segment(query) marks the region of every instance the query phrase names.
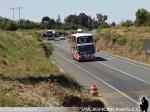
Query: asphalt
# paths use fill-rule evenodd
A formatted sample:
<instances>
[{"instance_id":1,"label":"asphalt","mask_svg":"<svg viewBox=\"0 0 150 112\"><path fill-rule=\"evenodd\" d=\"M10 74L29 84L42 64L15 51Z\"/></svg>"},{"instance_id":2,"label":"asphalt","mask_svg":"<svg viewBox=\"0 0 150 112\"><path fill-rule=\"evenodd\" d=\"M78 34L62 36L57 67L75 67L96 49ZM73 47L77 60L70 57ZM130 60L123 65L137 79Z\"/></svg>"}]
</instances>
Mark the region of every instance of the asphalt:
<instances>
[{"instance_id":1,"label":"asphalt","mask_svg":"<svg viewBox=\"0 0 150 112\"><path fill-rule=\"evenodd\" d=\"M52 43L54 47L54 51L52 56L55 61L66 73L70 73L72 77L76 79L80 84L86 88L91 88L92 85L95 84L97 85L99 93L99 99L100 99L106 103L107 107L131 108L135 107L133 108L139 107L140 99L143 96L147 97L150 101L150 69L149 67L140 65L127 60L110 55L101 52L96 54L97 58L97 61L85 62L79 62L75 60L72 59L71 53L68 45L63 41L54 41L50 43Z\"/></svg>"}]
</instances>

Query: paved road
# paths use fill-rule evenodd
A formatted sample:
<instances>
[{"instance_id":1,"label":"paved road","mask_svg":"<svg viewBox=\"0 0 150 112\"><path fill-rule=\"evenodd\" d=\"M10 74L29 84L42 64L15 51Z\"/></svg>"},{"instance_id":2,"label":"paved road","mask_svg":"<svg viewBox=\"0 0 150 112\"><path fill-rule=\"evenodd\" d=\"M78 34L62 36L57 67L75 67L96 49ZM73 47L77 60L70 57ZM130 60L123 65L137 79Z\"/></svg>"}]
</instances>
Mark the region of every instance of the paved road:
<instances>
[{"instance_id":1,"label":"paved road","mask_svg":"<svg viewBox=\"0 0 150 112\"><path fill-rule=\"evenodd\" d=\"M92 84L96 84L98 87L100 99L101 99L106 103L107 107L135 107L135 108L139 106L139 98L142 96L146 96L150 101L150 68L145 66L140 65L120 58L118 58L102 53L98 53L96 54L97 58L97 61L89 62L78 62L72 59L72 58L69 47L64 41L53 41L52 43L54 47L53 58L58 65L67 73L71 73L74 78L82 85L86 88L90 88Z\"/></svg>"}]
</instances>

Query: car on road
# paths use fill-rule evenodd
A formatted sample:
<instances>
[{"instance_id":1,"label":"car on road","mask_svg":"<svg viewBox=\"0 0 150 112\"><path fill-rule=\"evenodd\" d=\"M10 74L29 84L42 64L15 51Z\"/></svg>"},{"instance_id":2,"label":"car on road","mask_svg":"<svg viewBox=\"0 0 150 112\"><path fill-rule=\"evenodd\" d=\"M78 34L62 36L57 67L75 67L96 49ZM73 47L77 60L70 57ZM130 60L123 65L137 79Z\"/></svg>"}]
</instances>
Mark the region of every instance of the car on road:
<instances>
[{"instance_id":1,"label":"car on road","mask_svg":"<svg viewBox=\"0 0 150 112\"><path fill-rule=\"evenodd\" d=\"M65 37L63 35L59 37L61 41L62 40L65 40Z\"/></svg>"}]
</instances>

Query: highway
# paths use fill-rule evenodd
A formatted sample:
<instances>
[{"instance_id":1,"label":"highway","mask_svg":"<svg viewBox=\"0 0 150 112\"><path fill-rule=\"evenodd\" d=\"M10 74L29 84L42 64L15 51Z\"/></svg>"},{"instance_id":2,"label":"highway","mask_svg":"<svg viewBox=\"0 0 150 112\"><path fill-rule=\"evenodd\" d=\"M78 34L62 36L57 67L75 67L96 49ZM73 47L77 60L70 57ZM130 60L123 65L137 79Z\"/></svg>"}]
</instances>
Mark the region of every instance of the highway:
<instances>
[{"instance_id":1,"label":"highway","mask_svg":"<svg viewBox=\"0 0 150 112\"><path fill-rule=\"evenodd\" d=\"M54 47L53 55L52 56L55 61L56 64L67 73L70 73L72 78L73 76L80 84L86 88L91 88L92 85L95 84L97 85L99 93L99 98L104 101L107 107L112 107L125 108L123 107L130 108L134 108L139 107L140 99L140 97L145 96L150 100L150 67L135 63L135 62L128 61L124 59L120 58L100 52L101 53L96 53L97 61L85 62L79 62L77 61L72 59L71 53L68 45L63 41L54 41L50 43L52 43Z\"/></svg>"}]
</instances>

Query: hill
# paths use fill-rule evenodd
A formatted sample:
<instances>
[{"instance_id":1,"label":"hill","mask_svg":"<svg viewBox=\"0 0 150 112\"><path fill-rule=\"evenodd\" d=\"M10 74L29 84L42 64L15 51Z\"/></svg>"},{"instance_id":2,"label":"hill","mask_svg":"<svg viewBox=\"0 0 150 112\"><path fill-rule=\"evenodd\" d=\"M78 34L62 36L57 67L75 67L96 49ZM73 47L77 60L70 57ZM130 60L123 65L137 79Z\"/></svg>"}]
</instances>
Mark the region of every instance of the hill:
<instances>
[{"instance_id":1,"label":"hill","mask_svg":"<svg viewBox=\"0 0 150 112\"><path fill-rule=\"evenodd\" d=\"M109 52L120 55L126 57L143 62L148 63L150 63L150 59L146 55L143 48L143 40L148 39L150 39L150 27L134 27L136 26L128 27L124 27L118 26L116 27L101 29L95 34L95 39L97 47L101 50Z\"/></svg>"}]
</instances>

